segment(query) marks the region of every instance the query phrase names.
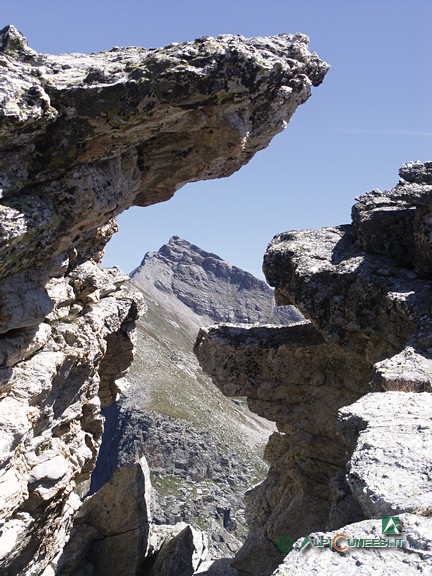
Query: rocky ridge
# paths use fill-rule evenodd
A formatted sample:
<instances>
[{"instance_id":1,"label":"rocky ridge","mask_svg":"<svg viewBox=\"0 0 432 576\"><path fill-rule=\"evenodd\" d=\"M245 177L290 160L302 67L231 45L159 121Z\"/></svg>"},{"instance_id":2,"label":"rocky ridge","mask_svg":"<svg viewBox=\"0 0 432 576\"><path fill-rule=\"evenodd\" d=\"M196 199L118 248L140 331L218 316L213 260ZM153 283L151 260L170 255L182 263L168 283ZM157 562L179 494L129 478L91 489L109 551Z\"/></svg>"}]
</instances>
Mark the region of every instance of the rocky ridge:
<instances>
[{"instance_id":1,"label":"rocky ridge","mask_svg":"<svg viewBox=\"0 0 432 576\"><path fill-rule=\"evenodd\" d=\"M0 411L1 463L0 570L7 576L51 576L75 553L63 551L75 518L75 532L80 521L98 542L107 535L78 515L99 449L103 427L100 406L109 406L116 398L132 358L135 322L143 307L141 296L125 283L126 277L116 269L102 271L98 265L104 247L116 229L115 215L133 205L143 206L169 199L185 182L228 176L250 160L255 152L267 146L273 136L285 127L298 105L308 100L312 85L320 85L329 67L307 49L307 37L300 35L250 39L234 36L206 38L161 49L115 48L105 53L51 56L36 53L12 25L0 30L0 183L1 199L0 222L0 330L1 382ZM98 492L91 501L103 501L104 494ZM85 559L87 573L96 565ZM190 542L190 533L186 530L183 542ZM105 566L117 568L105 557Z\"/></svg>"},{"instance_id":2,"label":"rocky ridge","mask_svg":"<svg viewBox=\"0 0 432 576\"><path fill-rule=\"evenodd\" d=\"M157 253L151 252L146 254L140 266L131 273L132 283L146 294L168 307L174 307L178 316L182 311L187 318L192 310L194 318L183 320L195 330L207 322L233 321L239 323L276 323L286 324L302 318L300 313L292 306L275 307L273 299L273 292L266 283L247 272L229 264L220 257L204 250L174 235Z\"/></svg>"},{"instance_id":3,"label":"rocky ridge","mask_svg":"<svg viewBox=\"0 0 432 576\"><path fill-rule=\"evenodd\" d=\"M391 574L400 565L407 574L430 573L432 562L430 554L431 521L430 457L432 442L430 427L430 387L432 382L430 229L429 221L432 210L432 163L411 162L401 168L398 186L386 192L373 191L358 198L353 210L353 224L333 228L289 232L277 235L266 250L263 269L279 304L295 304L308 320L289 327L248 327L232 325L217 325L201 330L195 349L201 364L220 389L228 396L246 395L251 410L276 422L278 430L271 438L265 453L271 466L265 481L247 493L246 519L251 530L233 565L244 572L258 576L271 574L289 550L277 544L288 536L297 543L275 575L336 573L369 575L374 573ZM387 555L379 548L334 554L332 549L303 552L300 547L305 536L317 538L330 531L351 535L382 534L381 519L399 514L405 523L404 544Z\"/></svg>"}]
</instances>

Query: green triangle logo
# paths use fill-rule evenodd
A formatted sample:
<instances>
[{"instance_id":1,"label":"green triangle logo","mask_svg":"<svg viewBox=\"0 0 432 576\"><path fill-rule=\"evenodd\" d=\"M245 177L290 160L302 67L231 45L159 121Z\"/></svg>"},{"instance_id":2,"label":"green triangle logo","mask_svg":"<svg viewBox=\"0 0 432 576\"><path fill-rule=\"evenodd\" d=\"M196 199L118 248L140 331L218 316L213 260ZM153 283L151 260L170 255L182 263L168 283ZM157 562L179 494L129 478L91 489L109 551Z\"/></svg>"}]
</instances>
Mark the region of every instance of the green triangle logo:
<instances>
[{"instance_id":1,"label":"green triangle logo","mask_svg":"<svg viewBox=\"0 0 432 576\"><path fill-rule=\"evenodd\" d=\"M305 536L303 540L300 547L299 551L303 551L305 549L310 545L311 545L311 541L309 536Z\"/></svg>"},{"instance_id":2,"label":"green triangle logo","mask_svg":"<svg viewBox=\"0 0 432 576\"><path fill-rule=\"evenodd\" d=\"M382 518L382 534L387 535L397 535L401 534L402 530L402 524L398 516L392 516L388 517Z\"/></svg>"}]
</instances>

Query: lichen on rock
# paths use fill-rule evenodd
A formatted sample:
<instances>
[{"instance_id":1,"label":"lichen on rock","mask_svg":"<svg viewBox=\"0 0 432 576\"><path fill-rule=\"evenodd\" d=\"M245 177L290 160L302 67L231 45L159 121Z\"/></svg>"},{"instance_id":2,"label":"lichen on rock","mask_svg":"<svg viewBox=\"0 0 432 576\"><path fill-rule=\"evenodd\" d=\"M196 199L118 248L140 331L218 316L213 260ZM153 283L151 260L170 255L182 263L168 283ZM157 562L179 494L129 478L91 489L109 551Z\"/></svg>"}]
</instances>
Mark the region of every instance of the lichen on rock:
<instances>
[{"instance_id":1,"label":"lichen on rock","mask_svg":"<svg viewBox=\"0 0 432 576\"><path fill-rule=\"evenodd\" d=\"M284 128L298 106L308 99L312 87L321 84L329 66L307 50L307 37L300 34L251 39L228 35L172 45L162 49L117 48L101 53L52 56L35 52L12 25L0 30L0 234L0 356L4 361L0 373L0 436L1 448L0 571L4 574L24 576L53 575L53 561L61 553L87 489L104 428L99 408L113 402L133 356L134 322L144 307L138 293L125 283L125 276L117 269L102 271L99 266L103 248L117 228L114 216L133 205L145 206L167 200L186 182L229 176L269 144L274 135Z\"/></svg>"},{"instance_id":2,"label":"lichen on rock","mask_svg":"<svg viewBox=\"0 0 432 576\"><path fill-rule=\"evenodd\" d=\"M312 87L322 82L329 67L307 49L308 38L303 35L282 35L271 38L246 39L239 36L203 37L193 42L171 45L164 49L124 48L89 55L77 54L56 56L42 55L31 50L17 30L9 26L0 32L2 44L3 84L0 178L5 215L4 227L5 241L1 250L1 271L9 275L27 267L31 260L41 262L87 237L112 216L133 205L144 206L169 199L185 182L228 176L237 170L284 128L299 104L305 103Z\"/></svg>"}]
</instances>

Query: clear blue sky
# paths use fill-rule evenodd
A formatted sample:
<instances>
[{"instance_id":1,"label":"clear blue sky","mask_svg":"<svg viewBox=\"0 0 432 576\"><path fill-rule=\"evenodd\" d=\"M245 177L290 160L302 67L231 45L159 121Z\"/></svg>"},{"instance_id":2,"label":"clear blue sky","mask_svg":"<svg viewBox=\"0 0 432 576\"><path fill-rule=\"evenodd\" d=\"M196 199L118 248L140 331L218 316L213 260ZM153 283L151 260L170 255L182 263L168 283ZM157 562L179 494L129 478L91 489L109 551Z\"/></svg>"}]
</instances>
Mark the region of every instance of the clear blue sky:
<instances>
[{"instance_id":1,"label":"clear blue sky","mask_svg":"<svg viewBox=\"0 0 432 576\"><path fill-rule=\"evenodd\" d=\"M297 111L288 128L239 172L227 179L190 184L182 189L168 202L147 208L134 208L120 216L120 231L107 247L104 265L118 264L126 271L133 270L147 250L157 250L174 233L260 276L262 258L266 245L276 233L291 229L320 227L349 222L351 206L355 196L375 188L385 189L396 184L398 167L407 160L432 160L432 0L270 0L259 2L255 0L166 0L147 2L143 0L101 1L18 0L3 4L0 14L3 25L14 24L27 36L30 46L41 52L89 52L109 49L113 46L138 45L156 47L201 36L230 33L248 36L301 32L311 37L310 47L332 66L323 84L314 90L311 99Z\"/></svg>"}]
</instances>

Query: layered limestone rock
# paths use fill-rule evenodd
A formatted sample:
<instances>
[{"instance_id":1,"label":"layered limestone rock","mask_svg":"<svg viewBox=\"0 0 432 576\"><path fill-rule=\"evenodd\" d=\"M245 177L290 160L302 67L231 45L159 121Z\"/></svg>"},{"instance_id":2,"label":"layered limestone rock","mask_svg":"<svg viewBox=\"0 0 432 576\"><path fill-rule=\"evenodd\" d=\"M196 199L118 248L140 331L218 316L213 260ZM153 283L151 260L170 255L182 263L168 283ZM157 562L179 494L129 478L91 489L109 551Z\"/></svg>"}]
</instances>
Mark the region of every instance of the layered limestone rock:
<instances>
[{"instance_id":1,"label":"layered limestone rock","mask_svg":"<svg viewBox=\"0 0 432 576\"><path fill-rule=\"evenodd\" d=\"M275 297L279 304L294 303L324 335L327 341L349 348L363 355L373 365L378 362L374 382L385 390L396 385L393 374L398 362L405 367L407 384L411 386L414 380L427 385L432 339L430 307L432 293L429 280L432 269L423 253L431 242L428 224L432 210L432 163L415 162L404 165L400 172L401 179L396 187L383 193L376 191L360 196L353 210L353 225L314 231L289 232L276 236L269 246L264 259L264 271L270 284L275 287ZM419 375L415 378L410 370Z\"/></svg>"},{"instance_id":2,"label":"layered limestone rock","mask_svg":"<svg viewBox=\"0 0 432 576\"><path fill-rule=\"evenodd\" d=\"M304 537L295 543L292 553L288 554L283 564L275 571L274 576L287 576L291 574L320 575L324 573L369 576L374 573L390 576L399 570L408 575L430 574L432 563L430 543L432 539L432 492L430 488L431 450L432 444L431 427L432 395L428 393L385 392L369 394L340 411L339 431L354 449L348 467L346 479L352 494L361 507L366 517L371 519L349 524L333 532L313 533L309 535L310 543L302 547ZM380 518L390 519L397 515L397 528L384 535L385 525ZM338 555L329 543L338 534L335 545L343 549ZM324 547L320 547L321 542L328 542Z\"/></svg>"},{"instance_id":3,"label":"layered limestone rock","mask_svg":"<svg viewBox=\"0 0 432 576\"><path fill-rule=\"evenodd\" d=\"M168 199L187 182L230 175L251 159L255 152L267 146L272 138L285 127L298 105L304 103L310 95L311 86L322 82L329 67L307 49L308 38L302 34L250 39L237 36L206 37L184 44L175 43L163 49L125 48L89 55L77 54L54 56L38 54L27 46L26 41L15 28L10 26L1 30L2 104L0 179L4 206L2 221L4 243L2 247L0 272L5 275L15 274L49 260L66 250L80 246L80 259L97 250L96 230L113 216L133 205L145 206Z\"/></svg>"},{"instance_id":4,"label":"layered limestone rock","mask_svg":"<svg viewBox=\"0 0 432 576\"><path fill-rule=\"evenodd\" d=\"M53 564L53 573L65 576L87 571L95 576L115 576L119 574L126 576L135 576L143 563L150 545L151 513L150 509L151 489L149 470L144 458L136 463L117 469L110 480L95 494L86 499L76 518L69 542L63 552Z\"/></svg>"},{"instance_id":5,"label":"layered limestone rock","mask_svg":"<svg viewBox=\"0 0 432 576\"><path fill-rule=\"evenodd\" d=\"M322 82L328 66L307 50L307 37L300 35L250 39L230 36L206 38L153 51L135 47L88 55L76 54L55 56L39 54L27 46L25 38L11 25L0 31L0 190L1 198L0 221L0 355L2 359L0 396L1 488L0 531L0 571L7 576L39 575L61 551L82 496L87 490L103 428L99 407L109 405L116 397L132 357L134 323L142 307L140 296L124 286L125 278L118 270L101 271L98 265L103 248L117 228L114 216L132 205L144 206L169 199L185 182L231 175L285 127L298 105L307 100L312 86Z\"/></svg>"},{"instance_id":6,"label":"layered limestone rock","mask_svg":"<svg viewBox=\"0 0 432 576\"><path fill-rule=\"evenodd\" d=\"M430 515L432 508L432 492L430 484L430 473L432 462L432 395L428 393L385 392L369 394L350 406L344 408L340 411L338 429L353 450L347 470L346 479L351 492L367 518L384 517L407 512L426 516Z\"/></svg>"},{"instance_id":7,"label":"layered limestone rock","mask_svg":"<svg viewBox=\"0 0 432 576\"><path fill-rule=\"evenodd\" d=\"M336 543L338 547L343 547L344 551L338 553L328 544L322 547L313 547L312 543L302 550L303 538L296 542L292 551L271 576L292 576L296 575L319 576L323 574L333 574L351 576L391 576L398 572L411 576L426 576L430 574L432 559L430 551L430 544L432 537L432 518L407 514L403 514L398 517L406 533L389 538L383 537L381 520L366 520L344 526ZM310 540L319 544L332 539L338 534L334 532L315 532L310 535ZM389 541L398 545L389 547L384 544ZM350 542L353 545L346 549Z\"/></svg>"},{"instance_id":8,"label":"layered limestone rock","mask_svg":"<svg viewBox=\"0 0 432 576\"><path fill-rule=\"evenodd\" d=\"M270 574L287 550L279 539L303 537L318 530L339 529L365 519L415 512L413 523L425 529L420 542L429 542L430 528L426 519L430 514L429 457L432 441L427 416L431 397L417 392L430 391L432 379L431 311L432 307L429 222L432 211L432 163L413 162L401 167L399 185L387 192L374 191L360 197L353 209L353 224L334 228L288 232L274 237L264 257L264 271L279 304L295 304L309 321L292 327L246 327L220 324L201 331L195 348L201 364L221 390L229 396L247 395L250 409L275 421L278 429L266 449L271 466L267 479L247 494L247 517L251 533L234 561L237 568L257 576ZM328 572L331 568L370 575L366 557L364 571L357 572L357 554L346 555L339 563L329 554L311 559L289 555L280 574ZM398 556L397 565L407 563L413 568L423 561L425 574L432 567L431 557L422 553L423 544L392 551ZM343 407L373 390L377 390L349 408ZM415 554L407 562L405 552Z\"/></svg>"},{"instance_id":9,"label":"layered limestone rock","mask_svg":"<svg viewBox=\"0 0 432 576\"><path fill-rule=\"evenodd\" d=\"M258 575L270 574L284 556L274 545L287 532L293 539L326 525L332 509L332 492L331 481L344 465L346 456L344 447L336 434L335 425L338 409L369 391L371 368L362 357L351 351L328 343L310 323L306 321L292 326L262 326L218 325L200 330L196 351L202 366L227 396L247 396L249 408L254 412L277 423L278 431L271 436L264 455L271 467L265 481L246 493L246 519L250 528L249 536L237 556L234 564L238 569ZM345 504L346 509L357 508L359 517L363 518L361 511L349 499Z\"/></svg>"}]
</instances>

